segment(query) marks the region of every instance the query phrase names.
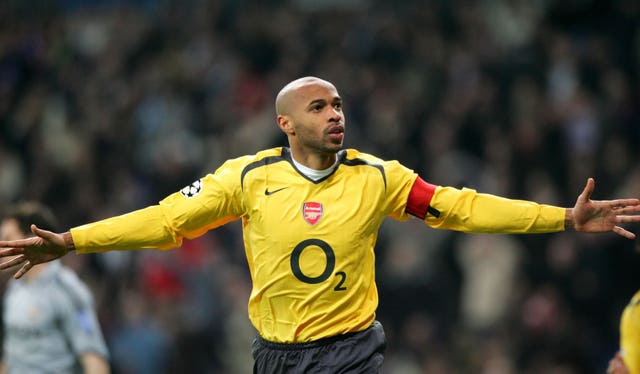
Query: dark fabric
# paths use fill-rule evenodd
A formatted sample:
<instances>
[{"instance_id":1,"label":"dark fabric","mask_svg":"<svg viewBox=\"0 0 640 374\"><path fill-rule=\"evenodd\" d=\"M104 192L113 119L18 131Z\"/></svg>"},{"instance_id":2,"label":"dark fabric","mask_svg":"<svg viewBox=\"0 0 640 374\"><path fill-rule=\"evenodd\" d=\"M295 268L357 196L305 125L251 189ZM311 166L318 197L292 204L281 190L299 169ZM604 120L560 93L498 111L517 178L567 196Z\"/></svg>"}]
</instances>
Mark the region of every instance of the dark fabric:
<instances>
[{"instance_id":1,"label":"dark fabric","mask_svg":"<svg viewBox=\"0 0 640 374\"><path fill-rule=\"evenodd\" d=\"M252 347L252 352L254 359L254 374L270 374L283 373L292 374L303 373L307 374L318 373L368 373L381 373L386 345L386 339L382 325L376 320L370 327L361 332L335 337L315 342L299 344L282 344L266 341L259 337L254 340Z\"/></svg>"}]
</instances>

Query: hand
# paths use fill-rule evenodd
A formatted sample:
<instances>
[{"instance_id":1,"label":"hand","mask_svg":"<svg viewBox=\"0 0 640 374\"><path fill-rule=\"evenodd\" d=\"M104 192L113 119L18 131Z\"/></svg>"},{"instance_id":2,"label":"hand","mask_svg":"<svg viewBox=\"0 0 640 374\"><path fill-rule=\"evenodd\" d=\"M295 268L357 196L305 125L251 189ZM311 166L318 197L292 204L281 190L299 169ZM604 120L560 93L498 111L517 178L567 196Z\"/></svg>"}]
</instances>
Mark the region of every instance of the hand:
<instances>
[{"instance_id":1,"label":"hand","mask_svg":"<svg viewBox=\"0 0 640 374\"><path fill-rule=\"evenodd\" d=\"M568 209L567 214L567 227L572 226L576 231L585 232L603 232L612 231L617 234L630 239L635 239L636 235L617 225L624 222L640 222L640 215L636 214L640 212L640 199L623 199L603 201L595 201L590 199L592 193L595 185L593 178L589 178L584 190L579 196L573 209Z\"/></svg>"},{"instance_id":2,"label":"hand","mask_svg":"<svg viewBox=\"0 0 640 374\"><path fill-rule=\"evenodd\" d=\"M607 374L629 374L629 371L622 358L620 352L617 352L616 354L609 362L607 370Z\"/></svg>"},{"instance_id":3,"label":"hand","mask_svg":"<svg viewBox=\"0 0 640 374\"><path fill-rule=\"evenodd\" d=\"M14 276L17 280L35 265L51 261L66 255L69 251L73 249L73 243L69 233L60 234L45 230L39 229L35 225L31 225L31 231L36 236L29 238L10 241L0 241L0 257L14 257L0 264L0 271L17 265L24 264Z\"/></svg>"}]
</instances>

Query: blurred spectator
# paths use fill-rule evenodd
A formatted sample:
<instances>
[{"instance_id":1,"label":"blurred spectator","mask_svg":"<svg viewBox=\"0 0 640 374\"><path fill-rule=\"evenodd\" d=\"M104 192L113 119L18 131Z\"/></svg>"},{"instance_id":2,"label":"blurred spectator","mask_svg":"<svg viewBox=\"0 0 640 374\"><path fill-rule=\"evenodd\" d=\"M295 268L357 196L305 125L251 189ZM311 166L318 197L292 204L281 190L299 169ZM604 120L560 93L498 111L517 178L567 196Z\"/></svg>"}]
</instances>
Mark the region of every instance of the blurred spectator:
<instances>
[{"instance_id":1,"label":"blurred spectator","mask_svg":"<svg viewBox=\"0 0 640 374\"><path fill-rule=\"evenodd\" d=\"M93 298L87 286L68 268L59 261L53 261L34 268L35 272L24 278L8 284L2 298L3 356L0 369L3 373L20 373L25 371L110 374L109 354L96 313ZM10 207L3 214L0 220L0 240L18 240L33 237L30 228L32 224L52 230L58 230L56 217L46 206L33 202L22 202Z\"/></svg>"}]
</instances>

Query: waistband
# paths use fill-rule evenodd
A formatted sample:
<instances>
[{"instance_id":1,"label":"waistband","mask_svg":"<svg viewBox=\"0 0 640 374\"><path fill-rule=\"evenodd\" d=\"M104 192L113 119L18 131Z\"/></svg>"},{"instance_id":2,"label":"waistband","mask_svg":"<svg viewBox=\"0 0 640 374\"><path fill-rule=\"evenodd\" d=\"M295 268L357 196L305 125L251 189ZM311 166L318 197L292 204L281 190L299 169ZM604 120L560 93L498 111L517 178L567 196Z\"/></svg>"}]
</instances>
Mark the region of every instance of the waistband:
<instances>
[{"instance_id":1,"label":"waistband","mask_svg":"<svg viewBox=\"0 0 640 374\"><path fill-rule=\"evenodd\" d=\"M295 350L315 348L321 347L365 333L369 330L372 329L375 324L380 322L374 321L372 325L363 330L354 332L345 333L308 342L294 343L283 343L270 341L265 339L260 336L256 336L256 341L260 344L268 348L278 350Z\"/></svg>"}]
</instances>

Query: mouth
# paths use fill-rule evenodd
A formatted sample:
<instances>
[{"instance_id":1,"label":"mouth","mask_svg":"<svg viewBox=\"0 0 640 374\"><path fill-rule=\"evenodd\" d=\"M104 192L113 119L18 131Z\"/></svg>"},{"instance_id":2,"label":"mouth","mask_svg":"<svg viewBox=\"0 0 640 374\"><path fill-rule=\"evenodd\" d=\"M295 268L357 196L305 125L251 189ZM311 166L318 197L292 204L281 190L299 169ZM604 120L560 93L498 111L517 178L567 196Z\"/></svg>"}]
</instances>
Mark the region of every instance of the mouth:
<instances>
[{"instance_id":1,"label":"mouth","mask_svg":"<svg viewBox=\"0 0 640 374\"><path fill-rule=\"evenodd\" d=\"M328 130L328 133L329 135L344 134L344 125L333 125L335 126L331 126Z\"/></svg>"},{"instance_id":2,"label":"mouth","mask_svg":"<svg viewBox=\"0 0 640 374\"><path fill-rule=\"evenodd\" d=\"M334 125L329 128L327 132L329 138L334 139L332 140L342 141L344 134L345 129L343 125Z\"/></svg>"}]
</instances>

